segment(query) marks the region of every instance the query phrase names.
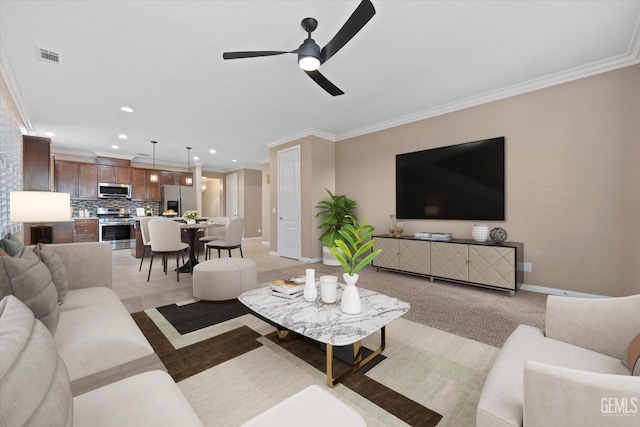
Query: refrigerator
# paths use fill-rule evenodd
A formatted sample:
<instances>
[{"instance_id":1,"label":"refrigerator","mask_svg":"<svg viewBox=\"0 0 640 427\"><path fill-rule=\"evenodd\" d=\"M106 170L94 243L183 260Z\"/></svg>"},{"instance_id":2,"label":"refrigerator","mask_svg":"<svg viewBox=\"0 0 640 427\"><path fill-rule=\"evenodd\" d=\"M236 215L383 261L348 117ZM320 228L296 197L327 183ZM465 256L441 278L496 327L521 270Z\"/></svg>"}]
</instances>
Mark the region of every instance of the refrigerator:
<instances>
[{"instance_id":1,"label":"refrigerator","mask_svg":"<svg viewBox=\"0 0 640 427\"><path fill-rule=\"evenodd\" d=\"M163 188L163 207L164 211L172 209L180 216L183 216L184 212L188 210L197 210L197 194L196 187L192 186L166 185Z\"/></svg>"}]
</instances>

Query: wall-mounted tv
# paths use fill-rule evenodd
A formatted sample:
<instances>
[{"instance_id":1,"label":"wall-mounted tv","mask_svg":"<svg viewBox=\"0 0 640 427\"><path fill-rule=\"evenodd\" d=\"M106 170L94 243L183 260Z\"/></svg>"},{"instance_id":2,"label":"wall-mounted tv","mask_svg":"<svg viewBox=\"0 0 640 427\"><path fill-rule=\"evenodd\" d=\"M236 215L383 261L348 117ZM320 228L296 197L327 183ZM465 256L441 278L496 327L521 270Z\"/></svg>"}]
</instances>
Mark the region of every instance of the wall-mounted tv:
<instances>
[{"instance_id":1,"label":"wall-mounted tv","mask_svg":"<svg viewBox=\"0 0 640 427\"><path fill-rule=\"evenodd\" d=\"M495 220L505 220L505 137L499 137L490 139L396 155L396 216L400 219Z\"/></svg>"}]
</instances>

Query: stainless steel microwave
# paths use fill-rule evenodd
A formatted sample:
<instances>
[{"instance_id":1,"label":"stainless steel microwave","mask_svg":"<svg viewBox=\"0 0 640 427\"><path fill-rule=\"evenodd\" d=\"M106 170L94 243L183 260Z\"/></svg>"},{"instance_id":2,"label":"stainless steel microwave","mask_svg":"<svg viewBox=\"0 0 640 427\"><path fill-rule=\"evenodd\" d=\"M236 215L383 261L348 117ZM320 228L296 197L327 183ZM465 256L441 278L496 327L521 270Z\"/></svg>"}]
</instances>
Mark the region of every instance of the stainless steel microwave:
<instances>
[{"instance_id":1,"label":"stainless steel microwave","mask_svg":"<svg viewBox=\"0 0 640 427\"><path fill-rule=\"evenodd\" d=\"M131 185L127 184L109 183L98 183L98 198L110 198L127 199L131 199Z\"/></svg>"}]
</instances>

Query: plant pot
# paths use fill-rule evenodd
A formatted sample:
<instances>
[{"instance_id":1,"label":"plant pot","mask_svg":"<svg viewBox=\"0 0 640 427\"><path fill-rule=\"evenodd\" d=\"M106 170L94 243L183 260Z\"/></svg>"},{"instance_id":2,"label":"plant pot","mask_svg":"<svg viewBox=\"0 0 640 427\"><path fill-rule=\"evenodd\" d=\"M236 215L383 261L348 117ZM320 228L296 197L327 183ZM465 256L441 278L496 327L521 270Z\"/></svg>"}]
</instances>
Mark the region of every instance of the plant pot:
<instances>
[{"instance_id":1,"label":"plant pot","mask_svg":"<svg viewBox=\"0 0 640 427\"><path fill-rule=\"evenodd\" d=\"M358 280L359 276L358 274L350 275L344 272L343 277L346 284L343 293L341 303L341 311L346 314L359 314L362 310L361 303L358 290L355 285Z\"/></svg>"},{"instance_id":2,"label":"plant pot","mask_svg":"<svg viewBox=\"0 0 640 427\"><path fill-rule=\"evenodd\" d=\"M323 247L323 263L324 265L333 266L339 266L341 265L334 256L330 252L328 247L324 246Z\"/></svg>"},{"instance_id":3,"label":"plant pot","mask_svg":"<svg viewBox=\"0 0 640 427\"><path fill-rule=\"evenodd\" d=\"M195 224L196 224L196 220L186 220L186 223L190 225Z\"/></svg>"}]
</instances>

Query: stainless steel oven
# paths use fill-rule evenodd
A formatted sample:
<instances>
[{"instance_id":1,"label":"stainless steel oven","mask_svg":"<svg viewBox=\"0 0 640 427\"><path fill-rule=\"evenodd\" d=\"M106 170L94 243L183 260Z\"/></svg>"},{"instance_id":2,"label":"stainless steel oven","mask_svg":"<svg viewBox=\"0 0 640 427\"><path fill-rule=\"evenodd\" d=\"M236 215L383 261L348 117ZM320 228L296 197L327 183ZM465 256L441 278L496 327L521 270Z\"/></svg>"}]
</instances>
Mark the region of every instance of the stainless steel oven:
<instances>
[{"instance_id":1,"label":"stainless steel oven","mask_svg":"<svg viewBox=\"0 0 640 427\"><path fill-rule=\"evenodd\" d=\"M97 213L99 225L99 241L110 243L113 249L126 249L135 247L135 236L133 230L133 223L131 220L131 215L123 208L98 208Z\"/></svg>"}]
</instances>

